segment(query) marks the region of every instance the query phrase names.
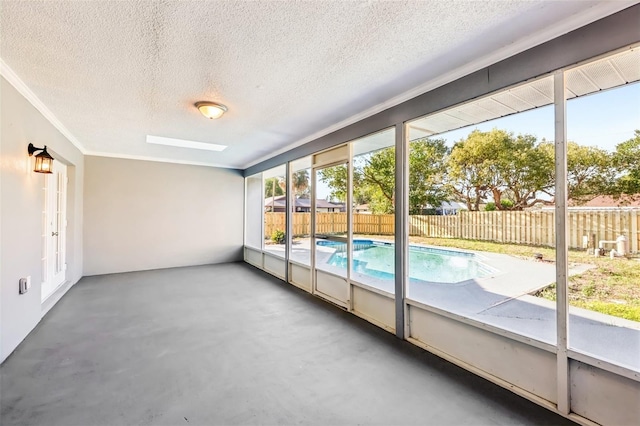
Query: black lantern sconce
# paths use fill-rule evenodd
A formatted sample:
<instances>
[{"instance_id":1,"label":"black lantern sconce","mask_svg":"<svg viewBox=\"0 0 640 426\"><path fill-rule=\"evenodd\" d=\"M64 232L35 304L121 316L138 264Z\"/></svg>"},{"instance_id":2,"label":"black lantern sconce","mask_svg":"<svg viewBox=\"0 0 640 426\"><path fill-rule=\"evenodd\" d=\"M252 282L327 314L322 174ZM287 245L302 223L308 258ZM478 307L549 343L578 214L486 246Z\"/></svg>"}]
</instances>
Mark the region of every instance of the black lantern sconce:
<instances>
[{"instance_id":1,"label":"black lantern sconce","mask_svg":"<svg viewBox=\"0 0 640 426\"><path fill-rule=\"evenodd\" d=\"M36 151L43 151L35 156L35 163L34 172L52 174L52 168L53 158L47 151L47 147L41 148L36 148L31 142L28 146L28 150L29 156L33 156Z\"/></svg>"}]
</instances>

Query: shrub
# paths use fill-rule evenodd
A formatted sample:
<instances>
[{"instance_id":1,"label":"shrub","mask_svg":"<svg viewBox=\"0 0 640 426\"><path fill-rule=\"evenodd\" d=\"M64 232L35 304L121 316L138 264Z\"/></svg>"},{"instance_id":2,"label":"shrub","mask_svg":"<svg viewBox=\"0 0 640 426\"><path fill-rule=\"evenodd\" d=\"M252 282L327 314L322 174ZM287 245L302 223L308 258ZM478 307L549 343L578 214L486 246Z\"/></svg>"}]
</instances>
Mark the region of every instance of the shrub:
<instances>
[{"instance_id":1,"label":"shrub","mask_svg":"<svg viewBox=\"0 0 640 426\"><path fill-rule=\"evenodd\" d=\"M501 202L502 210L510 210L514 207L514 203L512 200L506 199L502 199ZM497 210L495 202L488 202L485 206L484 210L487 211L495 211Z\"/></svg>"},{"instance_id":2,"label":"shrub","mask_svg":"<svg viewBox=\"0 0 640 426\"><path fill-rule=\"evenodd\" d=\"M501 199L501 204L504 210L510 210L513 208L514 204L515 203L511 200L507 199L503 199L502 201Z\"/></svg>"},{"instance_id":3,"label":"shrub","mask_svg":"<svg viewBox=\"0 0 640 426\"><path fill-rule=\"evenodd\" d=\"M277 229L273 231L271 235L271 239L274 243L279 244L285 244L286 239L286 235L284 231Z\"/></svg>"}]
</instances>

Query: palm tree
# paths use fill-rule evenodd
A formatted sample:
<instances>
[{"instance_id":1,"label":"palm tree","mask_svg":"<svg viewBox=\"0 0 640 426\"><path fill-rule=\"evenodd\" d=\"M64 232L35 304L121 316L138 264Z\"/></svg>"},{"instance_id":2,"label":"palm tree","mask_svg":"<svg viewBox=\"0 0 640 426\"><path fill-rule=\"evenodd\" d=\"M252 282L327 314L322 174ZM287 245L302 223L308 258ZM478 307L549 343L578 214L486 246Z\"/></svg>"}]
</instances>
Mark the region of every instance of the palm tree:
<instances>
[{"instance_id":1,"label":"palm tree","mask_svg":"<svg viewBox=\"0 0 640 426\"><path fill-rule=\"evenodd\" d=\"M292 174L292 187L297 198L301 196L306 194L309 188L309 171L305 169L306 170L300 170Z\"/></svg>"}]
</instances>

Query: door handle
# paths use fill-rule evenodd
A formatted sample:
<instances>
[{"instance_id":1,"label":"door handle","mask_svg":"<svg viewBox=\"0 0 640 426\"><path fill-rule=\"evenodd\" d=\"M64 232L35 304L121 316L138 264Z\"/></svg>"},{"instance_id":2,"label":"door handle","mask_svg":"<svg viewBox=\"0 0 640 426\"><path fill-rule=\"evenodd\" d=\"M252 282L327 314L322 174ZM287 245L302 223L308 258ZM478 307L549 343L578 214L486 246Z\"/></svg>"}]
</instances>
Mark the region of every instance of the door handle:
<instances>
[{"instance_id":1,"label":"door handle","mask_svg":"<svg viewBox=\"0 0 640 426\"><path fill-rule=\"evenodd\" d=\"M59 235L58 232L53 232L52 231L51 236L58 236Z\"/></svg>"}]
</instances>

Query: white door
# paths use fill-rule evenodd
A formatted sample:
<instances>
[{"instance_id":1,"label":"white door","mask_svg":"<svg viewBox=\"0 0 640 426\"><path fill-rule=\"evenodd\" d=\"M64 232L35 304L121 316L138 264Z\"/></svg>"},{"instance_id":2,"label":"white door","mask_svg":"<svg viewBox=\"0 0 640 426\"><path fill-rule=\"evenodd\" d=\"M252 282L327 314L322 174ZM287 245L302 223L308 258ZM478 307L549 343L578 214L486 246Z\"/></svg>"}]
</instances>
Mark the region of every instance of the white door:
<instances>
[{"instance_id":1,"label":"white door","mask_svg":"<svg viewBox=\"0 0 640 426\"><path fill-rule=\"evenodd\" d=\"M52 174L45 175L45 183L44 187L45 199L43 213L43 233L42 237L43 247L42 265L43 275L43 280L41 288L41 300L45 301L66 279L66 233L67 223L66 216L67 174L67 166L54 160Z\"/></svg>"}]
</instances>

